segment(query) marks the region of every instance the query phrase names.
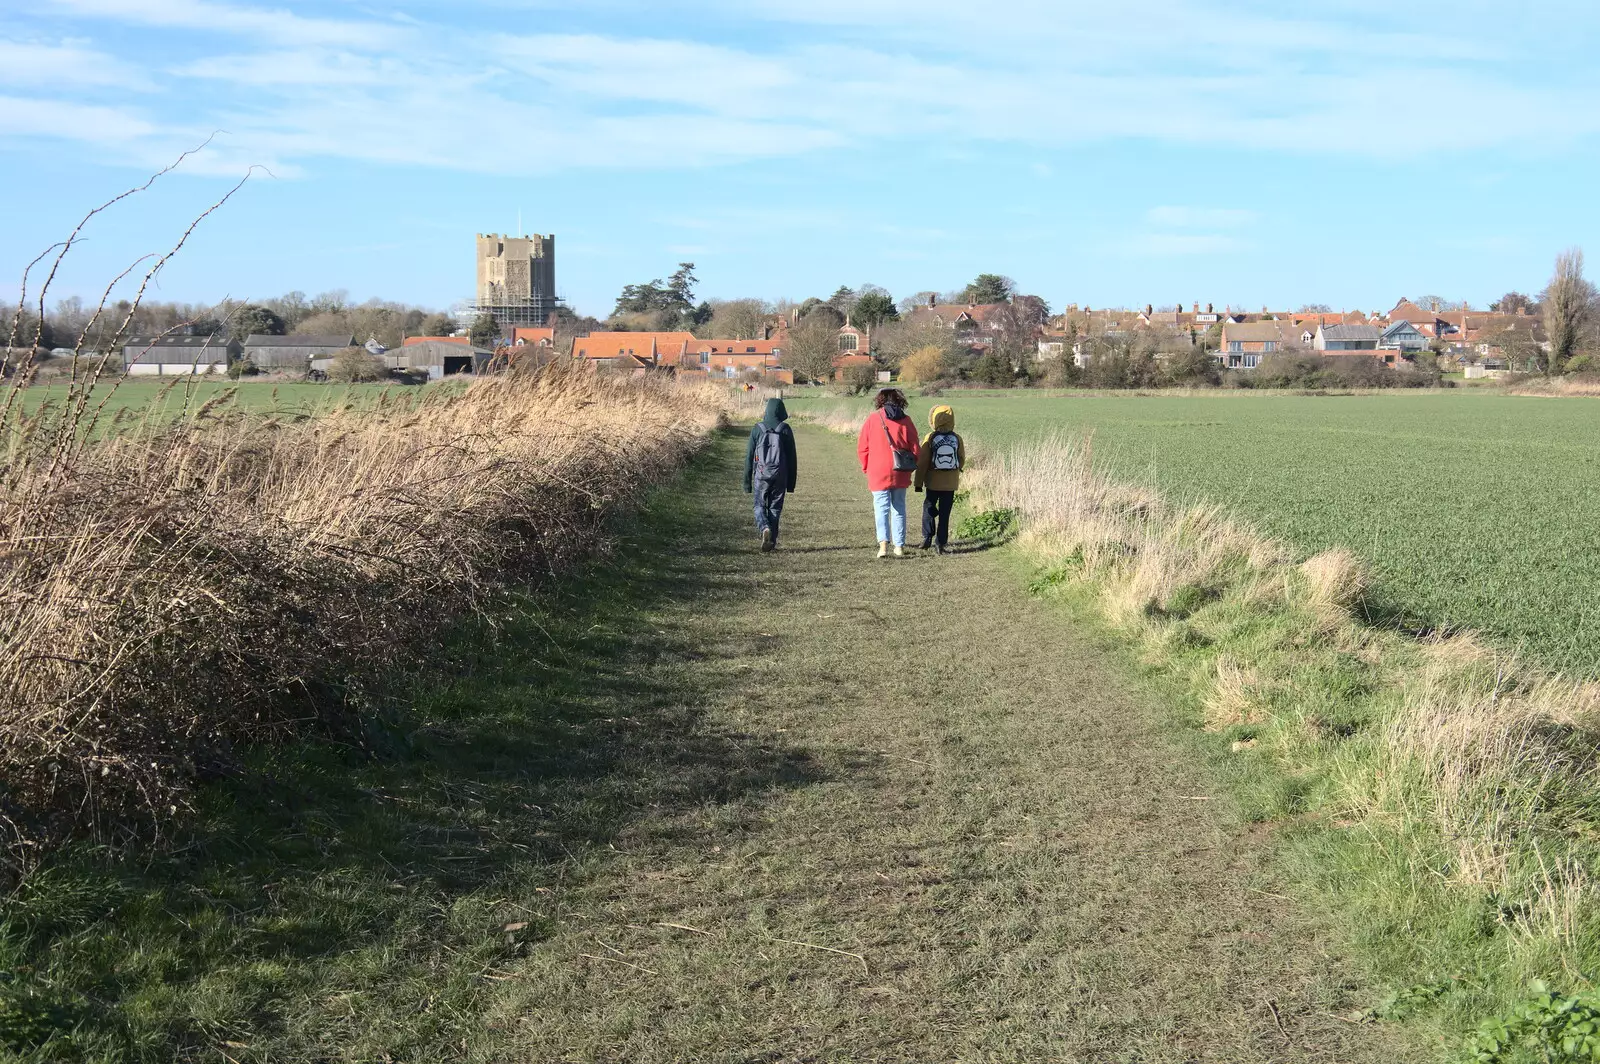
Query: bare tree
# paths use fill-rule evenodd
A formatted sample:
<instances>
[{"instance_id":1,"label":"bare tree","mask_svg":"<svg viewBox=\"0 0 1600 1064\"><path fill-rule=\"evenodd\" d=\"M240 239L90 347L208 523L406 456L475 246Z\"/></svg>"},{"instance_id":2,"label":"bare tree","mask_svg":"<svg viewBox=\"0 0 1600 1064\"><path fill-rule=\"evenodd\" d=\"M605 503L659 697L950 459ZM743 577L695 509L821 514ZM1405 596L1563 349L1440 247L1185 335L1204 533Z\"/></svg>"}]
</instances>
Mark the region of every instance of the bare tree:
<instances>
[{"instance_id":1,"label":"bare tree","mask_svg":"<svg viewBox=\"0 0 1600 1064\"><path fill-rule=\"evenodd\" d=\"M707 338L722 338L747 340L764 338L764 328L770 315L769 305L759 299L738 299L712 302L713 315L708 326L701 329Z\"/></svg>"},{"instance_id":2,"label":"bare tree","mask_svg":"<svg viewBox=\"0 0 1600 1064\"><path fill-rule=\"evenodd\" d=\"M1548 374L1559 374L1565 364L1586 342L1595 318L1596 288L1583 275L1584 260L1581 249L1572 248L1558 255L1553 276L1541 298L1549 347L1545 368Z\"/></svg>"},{"instance_id":3,"label":"bare tree","mask_svg":"<svg viewBox=\"0 0 1600 1064\"><path fill-rule=\"evenodd\" d=\"M813 314L799 321L788 333L788 344L782 359L784 367L793 371L797 376L812 380L827 380L832 372L834 361L838 354L838 326L833 323L829 315Z\"/></svg>"}]
</instances>

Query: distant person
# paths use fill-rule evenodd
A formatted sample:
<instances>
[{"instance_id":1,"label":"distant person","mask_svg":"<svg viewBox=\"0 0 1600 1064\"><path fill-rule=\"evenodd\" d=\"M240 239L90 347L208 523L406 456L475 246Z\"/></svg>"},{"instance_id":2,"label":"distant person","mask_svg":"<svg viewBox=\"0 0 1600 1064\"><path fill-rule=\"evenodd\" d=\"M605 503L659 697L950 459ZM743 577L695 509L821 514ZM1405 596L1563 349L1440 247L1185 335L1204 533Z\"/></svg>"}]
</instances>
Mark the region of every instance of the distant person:
<instances>
[{"instance_id":1,"label":"distant person","mask_svg":"<svg viewBox=\"0 0 1600 1064\"><path fill-rule=\"evenodd\" d=\"M874 402L875 412L869 415L858 436L858 455L874 501L879 558L887 557L892 544L895 557L904 557L906 522L906 493L917 465L919 447L917 429L906 412L907 401L903 392L893 388L879 390Z\"/></svg>"},{"instance_id":2,"label":"distant person","mask_svg":"<svg viewBox=\"0 0 1600 1064\"><path fill-rule=\"evenodd\" d=\"M760 551L769 552L777 548L781 517L786 495L796 489L797 459L794 435L787 421L787 410L782 398L769 398L763 418L753 427L749 440L743 478L744 491L753 495L755 523L761 538Z\"/></svg>"},{"instance_id":3,"label":"distant person","mask_svg":"<svg viewBox=\"0 0 1600 1064\"><path fill-rule=\"evenodd\" d=\"M955 431L955 418L953 407L939 404L931 409L932 431L922 442L914 479L915 492L923 492L926 487L922 524L922 549L936 548L938 554L945 554L947 550L950 518L955 493L959 489L960 475L965 463L964 440Z\"/></svg>"}]
</instances>

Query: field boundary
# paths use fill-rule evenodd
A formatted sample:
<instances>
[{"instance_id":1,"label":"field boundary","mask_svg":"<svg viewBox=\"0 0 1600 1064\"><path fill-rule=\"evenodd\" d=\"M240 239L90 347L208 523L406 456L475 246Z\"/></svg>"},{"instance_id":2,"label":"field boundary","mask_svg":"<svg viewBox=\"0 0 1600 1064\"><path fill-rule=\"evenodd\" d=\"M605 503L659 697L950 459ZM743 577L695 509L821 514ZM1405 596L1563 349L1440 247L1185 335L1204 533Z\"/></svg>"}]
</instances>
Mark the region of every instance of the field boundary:
<instances>
[{"instance_id":1,"label":"field boundary","mask_svg":"<svg viewBox=\"0 0 1600 1064\"><path fill-rule=\"evenodd\" d=\"M146 837L183 812L193 781L234 770L237 748L322 729L364 744L387 680L428 658L441 625L484 608L504 589L545 580L604 543L607 518L688 459L742 399L727 390L548 369L484 378L465 388L409 394L363 406L346 403L311 418L249 412L218 396L174 419L149 411L99 438L87 437L109 390L12 419L5 428L6 469L0 483L0 599L8 605L0 646L0 871L21 875L50 846L75 833L113 842Z\"/></svg>"}]
</instances>

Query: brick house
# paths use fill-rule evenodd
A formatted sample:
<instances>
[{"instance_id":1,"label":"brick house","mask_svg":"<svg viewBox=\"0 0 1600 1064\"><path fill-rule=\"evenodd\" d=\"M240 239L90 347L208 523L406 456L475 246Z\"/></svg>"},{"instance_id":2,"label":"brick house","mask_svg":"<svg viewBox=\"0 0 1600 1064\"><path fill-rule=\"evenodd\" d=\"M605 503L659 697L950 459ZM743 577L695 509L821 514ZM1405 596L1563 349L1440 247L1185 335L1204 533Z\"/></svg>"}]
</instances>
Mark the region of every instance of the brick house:
<instances>
[{"instance_id":1,"label":"brick house","mask_svg":"<svg viewBox=\"0 0 1600 1064\"><path fill-rule=\"evenodd\" d=\"M1273 320L1247 323L1226 322L1222 327L1221 346L1217 359L1224 369L1253 369L1258 367L1262 358L1280 352L1287 342L1283 329L1284 324Z\"/></svg>"}]
</instances>

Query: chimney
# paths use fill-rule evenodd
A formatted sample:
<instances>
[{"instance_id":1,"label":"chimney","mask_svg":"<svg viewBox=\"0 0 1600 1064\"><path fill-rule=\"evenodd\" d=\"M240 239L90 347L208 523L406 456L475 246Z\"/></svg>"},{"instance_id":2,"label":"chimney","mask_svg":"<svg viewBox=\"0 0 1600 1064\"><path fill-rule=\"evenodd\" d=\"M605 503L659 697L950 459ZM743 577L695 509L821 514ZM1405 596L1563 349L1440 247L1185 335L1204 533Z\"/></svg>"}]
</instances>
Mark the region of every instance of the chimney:
<instances>
[{"instance_id":1,"label":"chimney","mask_svg":"<svg viewBox=\"0 0 1600 1064\"><path fill-rule=\"evenodd\" d=\"M938 298L936 293L930 293L928 299L928 306L932 308L936 307Z\"/></svg>"},{"instance_id":2,"label":"chimney","mask_svg":"<svg viewBox=\"0 0 1600 1064\"><path fill-rule=\"evenodd\" d=\"M1207 314L1214 314L1214 305L1209 302L1206 306L1206 310Z\"/></svg>"},{"instance_id":3,"label":"chimney","mask_svg":"<svg viewBox=\"0 0 1600 1064\"><path fill-rule=\"evenodd\" d=\"M1195 314L1199 314L1199 306L1198 301L1192 304L1193 308L1192 312Z\"/></svg>"},{"instance_id":4,"label":"chimney","mask_svg":"<svg viewBox=\"0 0 1600 1064\"><path fill-rule=\"evenodd\" d=\"M1153 304L1147 304L1145 313L1147 317L1153 314Z\"/></svg>"}]
</instances>

